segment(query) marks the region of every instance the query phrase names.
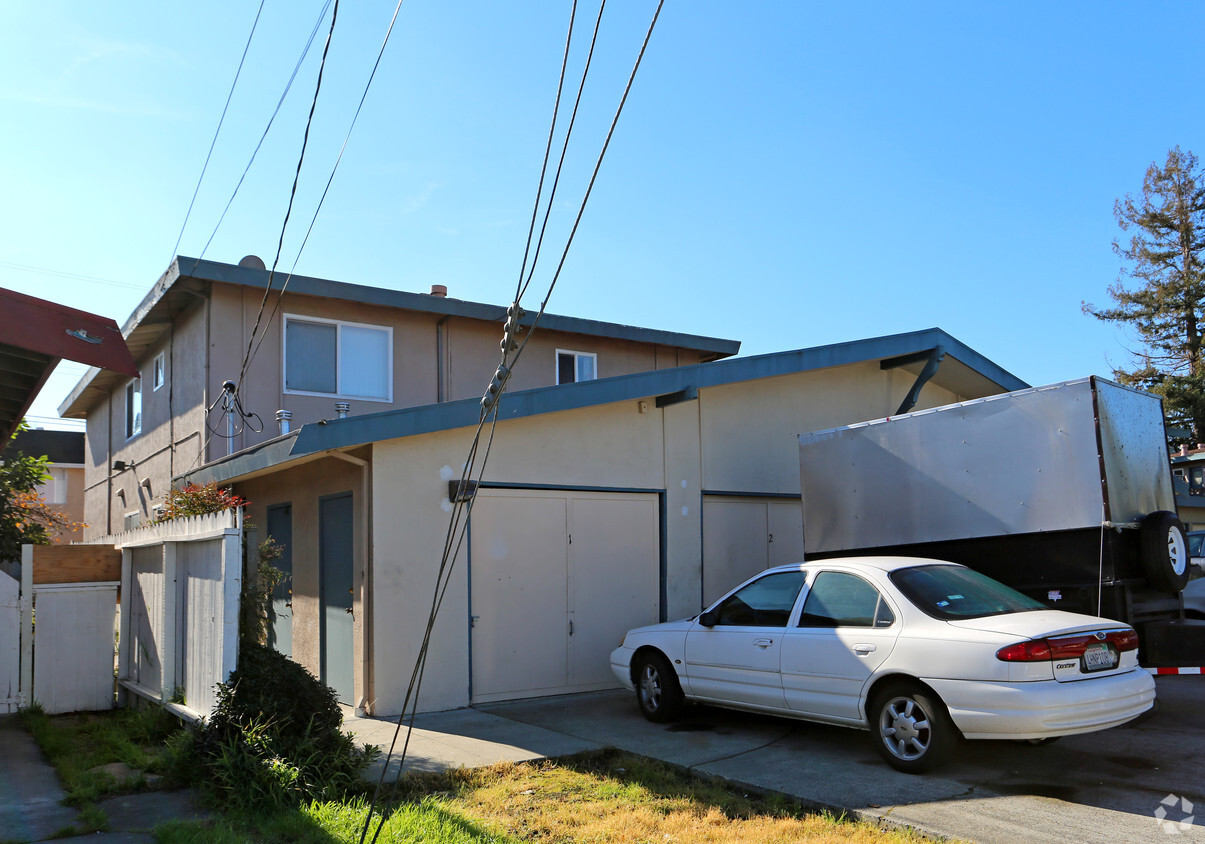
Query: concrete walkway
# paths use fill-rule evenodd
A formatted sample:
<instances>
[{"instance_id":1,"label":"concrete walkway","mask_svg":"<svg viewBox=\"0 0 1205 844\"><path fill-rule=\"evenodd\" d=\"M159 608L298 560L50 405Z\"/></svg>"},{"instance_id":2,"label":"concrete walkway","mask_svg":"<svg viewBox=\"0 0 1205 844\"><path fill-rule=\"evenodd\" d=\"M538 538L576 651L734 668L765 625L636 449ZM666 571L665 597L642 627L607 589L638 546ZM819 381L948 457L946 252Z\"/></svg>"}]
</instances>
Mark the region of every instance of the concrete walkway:
<instances>
[{"instance_id":1,"label":"concrete walkway","mask_svg":"<svg viewBox=\"0 0 1205 844\"><path fill-rule=\"evenodd\" d=\"M79 830L80 813L76 808L61 805L65 794L55 772L31 736L22 729L16 716L0 716L0 841L16 843L54 841L58 844L89 841L104 844L153 844L152 827L169 820L208 817L209 813L199 808L188 791L161 792L157 791L118 796L99 801L96 805L107 816L109 832L72 835Z\"/></svg>"}]
</instances>

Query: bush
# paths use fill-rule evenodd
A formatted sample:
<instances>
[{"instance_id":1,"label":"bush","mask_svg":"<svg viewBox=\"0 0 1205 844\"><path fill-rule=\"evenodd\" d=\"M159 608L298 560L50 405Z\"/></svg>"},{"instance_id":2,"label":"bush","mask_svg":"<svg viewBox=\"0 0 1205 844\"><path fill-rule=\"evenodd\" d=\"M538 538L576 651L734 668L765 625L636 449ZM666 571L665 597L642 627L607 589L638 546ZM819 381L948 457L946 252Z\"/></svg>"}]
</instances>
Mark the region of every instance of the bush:
<instances>
[{"instance_id":1,"label":"bush","mask_svg":"<svg viewBox=\"0 0 1205 844\"><path fill-rule=\"evenodd\" d=\"M243 642L238 667L227 683L217 685L217 704L208 722L194 735L190 752L202 766L205 783L224 803L251 811L299 805L302 801L334 799L361 787L361 774L377 753L374 748L357 748L350 733L341 732L342 718L335 692L293 661L269 648Z\"/></svg>"}]
</instances>

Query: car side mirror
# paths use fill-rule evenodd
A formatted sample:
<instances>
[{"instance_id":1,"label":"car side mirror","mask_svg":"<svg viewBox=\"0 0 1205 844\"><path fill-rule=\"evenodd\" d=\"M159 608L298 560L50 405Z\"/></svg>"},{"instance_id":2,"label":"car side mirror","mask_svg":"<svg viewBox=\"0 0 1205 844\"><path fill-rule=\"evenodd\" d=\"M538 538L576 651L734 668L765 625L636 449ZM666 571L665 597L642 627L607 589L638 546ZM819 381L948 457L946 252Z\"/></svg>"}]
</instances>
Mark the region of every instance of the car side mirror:
<instances>
[{"instance_id":1,"label":"car side mirror","mask_svg":"<svg viewBox=\"0 0 1205 844\"><path fill-rule=\"evenodd\" d=\"M698 622L704 627L711 628L715 626L719 619L718 613L712 609L701 614L698 618Z\"/></svg>"}]
</instances>

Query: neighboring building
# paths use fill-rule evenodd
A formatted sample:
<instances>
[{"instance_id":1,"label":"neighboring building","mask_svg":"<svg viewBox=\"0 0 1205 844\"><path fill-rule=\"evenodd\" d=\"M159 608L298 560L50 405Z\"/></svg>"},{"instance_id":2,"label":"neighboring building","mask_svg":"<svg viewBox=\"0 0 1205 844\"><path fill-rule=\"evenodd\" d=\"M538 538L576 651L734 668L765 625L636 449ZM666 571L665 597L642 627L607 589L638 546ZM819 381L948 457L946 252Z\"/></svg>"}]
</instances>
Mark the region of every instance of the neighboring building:
<instances>
[{"instance_id":1,"label":"neighboring building","mask_svg":"<svg viewBox=\"0 0 1205 844\"><path fill-rule=\"evenodd\" d=\"M691 615L732 585L769 565L801 559L804 548L797 434L1019 389L1029 386L939 329L930 330L797 351L624 374L561 387L536 386L504 395L484 477L475 495L467 539L454 564L429 653L418 711L449 709L483 702L615 687L607 657L629 627ZM480 416L475 398L310 424L184 475L189 480L227 484L251 500L249 519L284 545L293 591L278 596L277 646L333 686L342 700L383 716L400 712L435 587L454 489ZM850 477L849 483L876 483L876 478Z\"/></svg>"},{"instance_id":2,"label":"neighboring building","mask_svg":"<svg viewBox=\"0 0 1205 844\"><path fill-rule=\"evenodd\" d=\"M46 456L49 461L47 468L50 478L38 488L46 503L63 514L72 522L78 525L84 522L84 450L85 436L82 431L28 429L17 434L0 454L0 460L8 459L9 455L18 452L34 457ZM54 544L67 544L82 539L82 527L69 533L55 536L52 540Z\"/></svg>"},{"instance_id":3,"label":"neighboring building","mask_svg":"<svg viewBox=\"0 0 1205 844\"><path fill-rule=\"evenodd\" d=\"M84 514L89 538L129 529L154 515L173 479L232 453L254 447L278 435L277 410L286 412L295 426L336 418L344 411L354 417L481 396L497 366L506 307L449 299L442 287L418 294L293 275L282 297L285 274L277 273L261 316L261 303L270 278L261 261L250 256L238 266L178 256L121 329L139 367L134 378L106 370L90 370L58 409L63 417L87 419ZM738 342L546 314L509 387L518 390L694 364L730 356L740 350ZM223 381L240 381L240 367L250 344L253 354L238 397L245 415L229 429L223 409Z\"/></svg>"},{"instance_id":4,"label":"neighboring building","mask_svg":"<svg viewBox=\"0 0 1205 844\"><path fill-rule=\"evenodd\" d=\"M1178 514L1188 531L1205 529L1205 448L1191 448L1183 447L1171 456L1171 462Z\"/></svg>"}]
</instances>

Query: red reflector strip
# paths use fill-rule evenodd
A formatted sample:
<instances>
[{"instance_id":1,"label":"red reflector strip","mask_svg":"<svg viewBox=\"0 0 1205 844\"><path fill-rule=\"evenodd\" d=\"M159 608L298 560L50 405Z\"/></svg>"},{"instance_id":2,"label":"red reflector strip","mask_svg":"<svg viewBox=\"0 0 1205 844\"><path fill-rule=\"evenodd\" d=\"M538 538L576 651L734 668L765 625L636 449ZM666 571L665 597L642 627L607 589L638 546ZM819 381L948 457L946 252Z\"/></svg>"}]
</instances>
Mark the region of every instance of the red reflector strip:
<instances>
[{"instance_id":1,"label":"red reflector strip","mask_svg":"<svg viewBox=\"0 0 1205 844\"><path fill-rule=\"evenodd\" d=\"M1198 675L1205 674L1205 668L1199 667L1160 667L1156 668L1149 668L1146 670L1155 675Z\"/></svg>"}]
</instances>

